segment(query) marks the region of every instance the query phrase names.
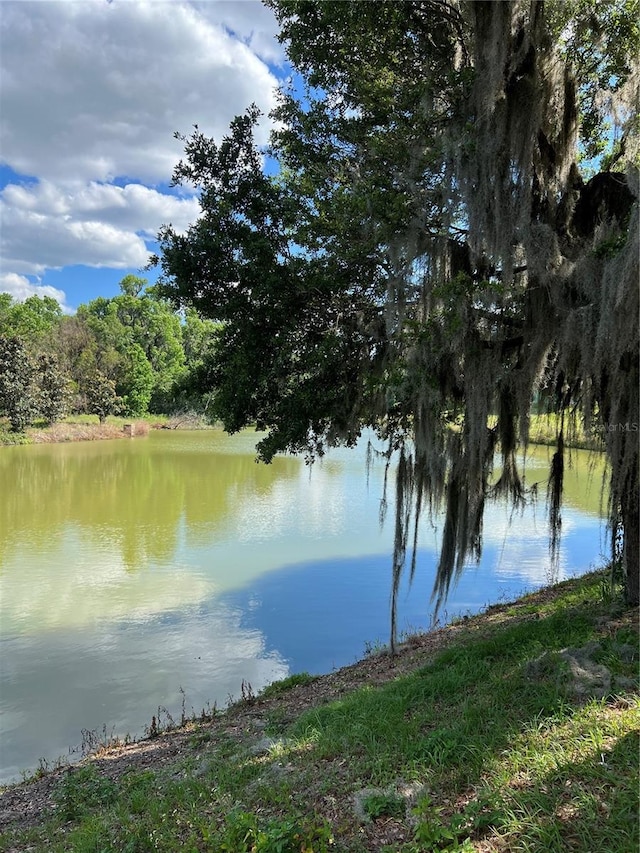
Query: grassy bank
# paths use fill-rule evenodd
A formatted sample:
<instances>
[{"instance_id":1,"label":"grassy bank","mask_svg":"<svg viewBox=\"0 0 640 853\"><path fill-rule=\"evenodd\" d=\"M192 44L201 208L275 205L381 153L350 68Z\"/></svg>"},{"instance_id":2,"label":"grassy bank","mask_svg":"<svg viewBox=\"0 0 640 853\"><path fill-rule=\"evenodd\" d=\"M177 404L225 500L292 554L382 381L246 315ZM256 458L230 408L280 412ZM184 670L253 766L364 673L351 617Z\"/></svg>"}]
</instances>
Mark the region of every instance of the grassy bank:
<instances>
[{"instance_id":1,"label":"grassy bank","mask_svg":"<svg viewBox=\"0 0 640 853\"><path fill-rule=\"evenodd\" d=\"M137 419L109 416L103 424L96 415L79 415L69 417L52 425L37 423L20 433L11 432L7 419L0 419L0 445L11 445L89 441L130 437L132 428L134 437L147 435L151 428L163 428L170 423L166 416L155 416Z\"/></svg>"},{"instance_id":2,"label":"grassy bank","mask_svg":"<svg viewBox=\"0 0 640 853\"><path fill-rule=\"evenodd\" d=\"M573 422L569 421L564 427L564 439L566 447L600 451L604 450L603 434L598 432L595 428L590 432L585 431L581 418L576 417ZM557 436L560 429L560 420L558 415L553 414L541 415L532 413L530 421L530 441L534 444L555 446L557 442Z\"/></svg>"},{"instance_id":3,"label":"grassy bank","mask_svg":"<svg viewBox=\"0 0 640 853\"><path fill-rule=\"evenodd\" d=\"M36 423L21 433L12 432L7 418L0 418L0 446L97 440L130 437L132 424L134 437L145 436L152 429L210 429L211 427L199 414L187 413L172 416L153 414L140 418L110 416L101 424L97 415L76 415L70 416L55 424Z\"/></svg>"},{"instance_id":4,"label":"grassy bank","mask_svg":"<svg viewBox=\"0 0 640 853\"><path fill-rule=\"evenodd\" d=\"M110 416L102 425L96 415L80 415L70 416L58 423L50 426L41 423L28 428L22 433L11 432L7 418L0 418L0 446L7 445L95 440L117 438L127 436L125 426L134 422L136 429L136 435L145 435L151 428L168 429L210 429L211 425L200 415L193 413L187 413L172 416L162 415L149 415L138 419ZM531 415L530 439L533 444L554 446L557 442L558 418L554 415ZM586 434L580 423L576 422L568 430L565 436L565 446L580 449L603 450L604 446L597 434Z\"/></svg>"},{"instance_id":5,"label":"grassy bank","mask_svg":"<svg viewBox=\"0 0 640 853\"><path fill-rule=\"evenodd\" d=\"M140 852L145 851L214 851L222 853L280 853L466 851L589 851L625 853L638 848L638 739L640 708L637 686L638 612L627 610L611 593L604 575L596 573L540 592L437 631L408 639L397 658L374 654L355 665L318 678L299 674L254 696L250 685L243 685L243 698L227 711L138 743L107 750L73 769L62 770L5 791L0 799L0 851Z\"/></svg>"}]
</instances>

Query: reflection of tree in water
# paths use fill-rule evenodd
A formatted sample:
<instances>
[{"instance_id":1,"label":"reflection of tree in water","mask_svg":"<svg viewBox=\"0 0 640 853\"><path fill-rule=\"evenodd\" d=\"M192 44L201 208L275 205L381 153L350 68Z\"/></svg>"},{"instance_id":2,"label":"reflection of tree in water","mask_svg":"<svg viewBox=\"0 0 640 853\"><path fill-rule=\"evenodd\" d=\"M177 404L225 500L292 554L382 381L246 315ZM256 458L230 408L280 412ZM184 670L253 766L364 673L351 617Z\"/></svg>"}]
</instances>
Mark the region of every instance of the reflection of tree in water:
<instances>
[{"instance_id":1,"label":"reflection of tree in water","mask_svg":"<svg viewBox=\"0 0 640 853\"><path fill-rule=\"evenodd\" d=\"M185 520L190 533L200 533L204 529L212 531L218 528L221 521L227 517L240 501L246 500L248 495L265 496L271 492L276 481L285 478L289 479L298 473L302 461L292 458L277 458L269 465L255 462L255 455L235 454L198 454L185 455L181 459L188 483L184 502Z\"/></svg>"},{"instance_id":2,"label":"reflection of tree in water","mask_svg":"<svg viewBox=\"0 0 640 853\"><path fill-rule=\"evenodd\" d=\"M592 516L603 516L606 511L608 496L608 472L606 456L603 452L567 448L563 488L563 499L567 507L573 507ZM528 486L538 482L538 499L544 502L551 458L554 452L554 447L536 446L532 445L527 450L527 464L523 468Z\"/></svg>"},{"instance_id":3,"label":"reflection of tree in water","mask_svg":"<svg viewBox=\"0 0 640 853\"><path fill-rule=\"evenodd\" d=\"M277 482L299 476L303 462L290 457L274 459L270 465L257 464L251 452L223 452L201 440L192 443L190 435L172 435L170 444L153 438L126 441L4 448L0 454L0 568L19 545L28 542L31 548L43 551L51 548L53 536L76 525L84 536L102 541L120 552L125 565L132 570L146 565L149 560L170 561L175 556L180 528L189 545L204 544L228 530L244 503L255 497L267 504ZM571 451L572 462L565 476L565 493L570 504L592 514L599 512L602 456L580 451ZM323 460L323 472L332 478L344 474L342 462ZM540 499L544 499L546 471L530 472L532 481L541 479ZM535 458L548 452L543 448L530 449L530 468L536 467ZM589 473L595 457L595 471ZM236 446L231 438L229 448Z\"/></svg>"},{"instance_id":4,"label":"reflection of tree in water","mask_svg":"<svg viewBox=\"0 0 640 853\"><path fill-rule=\"evenodd\" d=\"M181 520L189 537L200 541L227 527L239 503L252 494L267 496L276 480L295 476L301 464L297 459L278 459L270 466L256 464L254 456L242 454L225 454L202 450L179 453L148 440L125 442L6 448L0 456L0 561L4 562L15 548L28 539L31 547L44 550L51 547L52 537L71 526L79 526L84 536L96 538L119 550L126 566L131 569L141 568L151 559L167 562L175 554Z\"/></svg>"}]
</instances>

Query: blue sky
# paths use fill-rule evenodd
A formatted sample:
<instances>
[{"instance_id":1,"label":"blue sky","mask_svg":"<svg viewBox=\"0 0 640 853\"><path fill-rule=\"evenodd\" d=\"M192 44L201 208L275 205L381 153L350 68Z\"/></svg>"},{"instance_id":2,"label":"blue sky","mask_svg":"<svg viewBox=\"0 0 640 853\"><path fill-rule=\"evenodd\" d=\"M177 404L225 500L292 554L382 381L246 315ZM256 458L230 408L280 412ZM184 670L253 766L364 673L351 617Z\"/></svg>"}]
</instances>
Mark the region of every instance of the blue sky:
<instances>
[{"instance_id":1,"label":"blue sky","mask_svg":"<svg viewBox=\"0 0 640 853\"><path fill-rule=\"evenodd\" d=\"M163 222L182 230L198 215L197 199L187 190L168 187L172 170L183 151L173 132L189 133L194 124L219 140L226 131L230 120L254 101L266 114L274 104L275 88L288 72L273 13L256 0L77 0L0 0L0 289L22 300L33 294L54 296L68 313L94 297L116 295L121 278L131 272L154 278L141 271L154 247L154 237ZM266 142L269 124L264 120L258 142Z\"/></svg>"}]
</instances>

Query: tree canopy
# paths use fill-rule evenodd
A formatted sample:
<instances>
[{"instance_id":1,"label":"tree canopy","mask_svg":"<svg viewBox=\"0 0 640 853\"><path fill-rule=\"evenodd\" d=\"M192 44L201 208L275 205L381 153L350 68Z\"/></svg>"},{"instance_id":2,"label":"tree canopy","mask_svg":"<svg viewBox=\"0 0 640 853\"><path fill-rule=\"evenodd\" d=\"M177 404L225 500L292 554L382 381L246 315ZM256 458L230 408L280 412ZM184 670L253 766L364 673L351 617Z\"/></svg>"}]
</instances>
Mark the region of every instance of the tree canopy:
<instances>
[{"instance_id":1,"label":"tree canopy","mask_svg":"<svg viewBox=\"0 0 640 853\"><path fill-rule=\"evenodd\" d=\"M51 424L70 412L97 414L102 421L111 413L137 417L151 412L174 413L207 409L207 393L202 389L208 363L216 344L217 324L195 317L193 310L180 317L144 278L128 275L120 283L121 294L109 299L101 297L79 307L76 316L64 315L58 303L49 297L32 296L19 303L8 294L0 295L0 416L7 416L14 431L22 431L39 418Z\"/></svg>"},{"instance_id":2,"label":"tree canopy","mask_svg":"<svg viewBox=\"0 0 640 853\"><path fill-rule=\"evenodd\" d=\"M517 504L527 496L517 449L527 447L533 400L560 414L557 443L549 477L548 496L552 552L558 550L566 434L577 415L601 431L611 466L610 515L613 555L625 567L628 599L638 601L638 138L638 8L636 0L541 2L453 0L329 3L312 0L268 0L281 25L281 38L302 84L281 91L269 153L281 167L275 177L267 176L252 134L260 115L254 106L235 119L221 144L196 131L184 139L186 156L175 168L174 183L199 187L202 214L184 235L167 226L159 234L162 294L223 324L209 376L215 389L215 413L230 431L254 422L269 431L258 450L267 461L278 451L321 453L326 445L355 442L364 426L374 428L397 458L394 594L425 509L444 518L435 594L440 603L458 572L481 551L485 500L502 496Z\"/></svg>"}]
</instances>

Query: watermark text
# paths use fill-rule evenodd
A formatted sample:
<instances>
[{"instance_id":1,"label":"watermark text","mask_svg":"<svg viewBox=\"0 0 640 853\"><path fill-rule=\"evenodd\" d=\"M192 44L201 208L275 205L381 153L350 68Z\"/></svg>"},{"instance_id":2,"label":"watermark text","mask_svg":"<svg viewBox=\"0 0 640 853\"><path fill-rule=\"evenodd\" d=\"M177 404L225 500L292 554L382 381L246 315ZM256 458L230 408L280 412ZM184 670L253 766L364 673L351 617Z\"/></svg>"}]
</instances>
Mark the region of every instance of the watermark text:
<instances>
[{"instance_id":1,"label":"watermark text","mask_svg":"<svg viewBox=\"0 0 640 853\"><path fill-rule=\"evenodd\" d=\"M618 432L637 433L640 431L640 427L638 423L634 422L608 422L610 423L598 424L593 424L590 430L594 433L614 433Z\"/></svg>"}]
</instances>

